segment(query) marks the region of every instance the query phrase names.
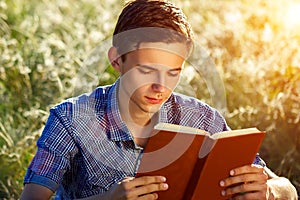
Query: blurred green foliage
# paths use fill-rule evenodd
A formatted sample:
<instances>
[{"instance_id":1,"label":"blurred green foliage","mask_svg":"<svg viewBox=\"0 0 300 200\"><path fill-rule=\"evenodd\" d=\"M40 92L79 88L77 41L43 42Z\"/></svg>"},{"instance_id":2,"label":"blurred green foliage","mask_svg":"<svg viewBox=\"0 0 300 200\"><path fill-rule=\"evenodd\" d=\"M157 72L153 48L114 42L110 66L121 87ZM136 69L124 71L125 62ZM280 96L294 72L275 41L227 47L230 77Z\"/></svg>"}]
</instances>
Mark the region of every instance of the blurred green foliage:
<instances>
[{"instance_id":1,"label":"blurred green foliage","mask_svg":"<svg viewBox=\"0 0 300 200\"><path fill-rule=\"evenodd\" d=\"M118 75L113 71L106 58L106 47L123 3L116 0L77 0L46 0L40 1L0 0L0 192L0 199L17 199L21 193L24 174L36 150L35 143L48 116L48 108L64 99L89 90L99 84L111 84ZM299 28L288 29L286 22L282 18L286 3L282 0L271 1L247 0L210 1L182 0L174 0L175 3L182 7L194 29L197 43L205 48L213 60L222 79L226 90L227 106L226 118L233 129L244 127L255 126L268 132L260 153L271 169L280 175L288 177L300 191L300 124L300 55L299 46L300 40ZM186 79L197 97L211 103L209 91L201 74L194 74Z\"/></svg>"}]
</instances>

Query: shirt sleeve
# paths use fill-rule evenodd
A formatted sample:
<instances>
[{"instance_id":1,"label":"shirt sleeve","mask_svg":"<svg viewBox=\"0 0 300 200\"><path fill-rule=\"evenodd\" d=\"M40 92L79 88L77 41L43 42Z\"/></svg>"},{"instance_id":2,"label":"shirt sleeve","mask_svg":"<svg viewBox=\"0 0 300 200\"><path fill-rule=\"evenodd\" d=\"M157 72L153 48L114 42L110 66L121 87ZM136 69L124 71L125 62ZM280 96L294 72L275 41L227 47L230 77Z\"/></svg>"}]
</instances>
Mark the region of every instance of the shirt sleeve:
<instances>
[{"instance_id":1,"label":"shirt sleeve","mask_svg":"<svg viewBox=\"0 0 300 200\"><path fill-rule=\"evenodd\" d=\"M26 174L24 179L24 183L33 183L42 185L52 190L53 192L57 190L62 180L65 173L70 166L70 161L77 152L76 146L71 136L71 125L70 121L66 116L56 109L50 109L50 115L40 138L39 138L37 143L38 149L34 157L29 166Z\"/></svg>"},{"instance_id":2,"label":"shirt sleeve","mask_svg":"<svg viewBox=\"0 0 300 200\"><path fill-rule=\"evenodd\" d=\"M260 166L265 167L266 165L266 164L263 159L259 156L259 153L257 153L255 158L253 162L253 164L260 165Z\"/></svg>"}]
</instances>

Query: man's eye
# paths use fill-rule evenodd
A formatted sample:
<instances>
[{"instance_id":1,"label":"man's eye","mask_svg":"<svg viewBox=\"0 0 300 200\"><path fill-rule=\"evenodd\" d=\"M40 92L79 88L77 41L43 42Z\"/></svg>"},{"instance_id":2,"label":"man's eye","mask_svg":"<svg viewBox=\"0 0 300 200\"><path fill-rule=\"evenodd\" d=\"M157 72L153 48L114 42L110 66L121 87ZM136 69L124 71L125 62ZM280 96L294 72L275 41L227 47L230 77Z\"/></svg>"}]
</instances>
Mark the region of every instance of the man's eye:
<instances>
[{"instance_id":1,"label":"man's eye","mask_svg":"<svg viewBox=\"0 0 300 200\"><path fill-rule=\"evenodd\" d=\"M138 68L138 71L143 74L149 74L154 71L149 69L144 69Z\"/></svg>"},{"instance_id":2,"label":"man's eye","mask_svg":"<svg viewBox=\"0 0 300 200\"><path fill-rule=\"evenodd\" d=\"M176 77L180 75L180 71L176 70L177 71L169 71L168 74L169 76Z\"/></svg>"}]
</instances>

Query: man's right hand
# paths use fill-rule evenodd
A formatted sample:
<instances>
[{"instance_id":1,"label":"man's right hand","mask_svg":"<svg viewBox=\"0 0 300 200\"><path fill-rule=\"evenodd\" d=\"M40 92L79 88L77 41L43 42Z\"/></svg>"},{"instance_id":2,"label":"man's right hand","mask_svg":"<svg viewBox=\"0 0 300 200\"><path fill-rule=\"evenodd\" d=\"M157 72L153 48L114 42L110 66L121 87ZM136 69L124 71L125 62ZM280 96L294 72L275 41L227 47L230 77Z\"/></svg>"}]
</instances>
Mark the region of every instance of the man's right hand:
<instances>
[{"instance_id":1,"label":"man's right hand","mask_svg":"<svg viewBox=\"0 0 300 200\"><path fill-rule=\"evenodd\" d=\"M106 199L119 200L151 200L158 199L158 195L157 192L159 191L163 191L168 189L168 186L166 182L166 178L161 176L144 176L136 178L132 177L128 177L123 180L119 183L114 185L104 196L108 198Z\"/></svg>"}]
</instances>

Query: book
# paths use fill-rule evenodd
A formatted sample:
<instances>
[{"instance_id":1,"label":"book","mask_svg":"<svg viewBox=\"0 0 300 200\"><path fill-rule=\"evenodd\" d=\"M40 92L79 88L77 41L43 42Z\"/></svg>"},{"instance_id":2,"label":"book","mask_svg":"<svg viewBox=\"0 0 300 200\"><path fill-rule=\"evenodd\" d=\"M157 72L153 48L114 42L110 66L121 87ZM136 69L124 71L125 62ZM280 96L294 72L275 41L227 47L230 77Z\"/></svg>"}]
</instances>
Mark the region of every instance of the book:
<instances>
[{"instance_id":1,"label":"book","mask_svg":"<svg viewBox=\"0 0 300 200\"><path fill-rule=\"evenodd\" d=\"M150 175L161 175L166 177L169 187L167 191L158 191L159 200L200 200L198 199L212 200L227 199L221 195L222 188L218 183L223 179L229 176L229 170L249 164L252 164L265 136L265 131L260 131L256 128L251 128L221 132L212 135L202 130L184 126L164 123L160 123L155 126L152 134L147 143L137 171L136 177Z\"/></svg>"}]
</instances>

